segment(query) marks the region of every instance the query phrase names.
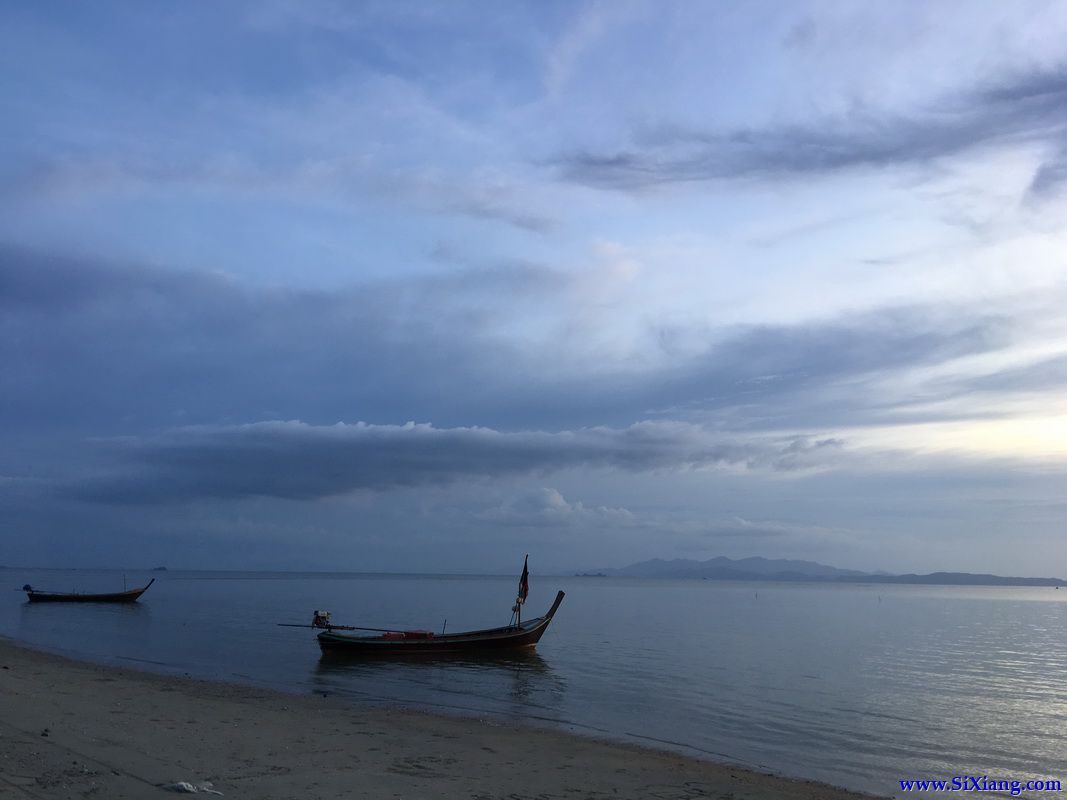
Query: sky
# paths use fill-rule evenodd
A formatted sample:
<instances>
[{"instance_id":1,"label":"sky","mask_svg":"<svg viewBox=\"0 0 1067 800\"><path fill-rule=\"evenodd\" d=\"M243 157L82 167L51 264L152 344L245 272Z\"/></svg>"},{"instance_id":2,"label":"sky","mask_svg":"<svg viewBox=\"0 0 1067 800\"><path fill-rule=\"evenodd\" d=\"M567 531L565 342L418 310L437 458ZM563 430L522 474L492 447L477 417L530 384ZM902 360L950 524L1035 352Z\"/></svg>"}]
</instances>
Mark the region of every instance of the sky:
<instances>
[{"instance_id":1,"label":"sky","mask_svg":"<svg viewBox=\"0 0 1067 800\"><path fill-rule=\"evenodd\" d=\"M653 558L769 557L810 559L851 569L1067 576L1067 5L1057 2L853 3L849 2L266 2L0 3L0 565L470 572L517 571L526 552L533 572L588 570Z\"/></svg>"}]
</instances>

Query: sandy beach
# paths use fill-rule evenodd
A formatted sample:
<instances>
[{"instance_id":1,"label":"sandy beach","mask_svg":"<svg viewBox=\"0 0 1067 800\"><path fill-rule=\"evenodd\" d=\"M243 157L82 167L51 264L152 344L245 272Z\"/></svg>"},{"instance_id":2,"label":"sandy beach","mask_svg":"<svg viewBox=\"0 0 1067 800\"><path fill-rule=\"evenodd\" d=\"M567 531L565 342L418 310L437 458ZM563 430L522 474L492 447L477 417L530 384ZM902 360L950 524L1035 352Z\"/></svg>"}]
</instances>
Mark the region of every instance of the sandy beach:
<instances>
[{"instance_id":1,"label":"sandy beach","mask_svg":"<svg viewBox=\"0 0 1067 800\"><path fill-rule=\"evenodd\" d=\"M760 800L814 798L858 798L864 796L820 784L787 779L645 749L544 730L512 727L500 722L355 706L328 696L288 694L255 688L166 676L80 662L31 650L0 638L0 798L142 798L176 796L161 787L178 782L200 785L208 781L227 798L465 798L470 800L584 798L723 798Z\"/></svg>"}]
</instances>

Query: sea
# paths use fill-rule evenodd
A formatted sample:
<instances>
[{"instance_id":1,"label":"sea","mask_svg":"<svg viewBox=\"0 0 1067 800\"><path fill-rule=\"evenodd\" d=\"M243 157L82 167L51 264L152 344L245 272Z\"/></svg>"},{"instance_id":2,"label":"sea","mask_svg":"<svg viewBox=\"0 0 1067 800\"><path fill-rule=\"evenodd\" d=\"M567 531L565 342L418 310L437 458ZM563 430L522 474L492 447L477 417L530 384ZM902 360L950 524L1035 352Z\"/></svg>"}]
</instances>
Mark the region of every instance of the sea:
<instances>
[{"instance_id":1,"label":"sea","mask_svg":"<svg viewBox=\"0 0 1067 800\"><path fill-rule=\"evenodd\" d=\"M277 623L309 623L315 609L328 610L337 624L456 631L503 625L510 620L517 577L253 572L8 570L0 578L12 590L27 583L46 590L113 591L157 580L136 605L32 604L11 591L0 605L0 635L76 658L158 672L342 697L358 703L484 718L518 726L544 726L851 788L884 796L903 796L900 780L970 776L1023 781L1067 778L1067 588L921 586L736 582L533 576L524 617L543 615L559 588L567 597L535 652L486 660L455 657L412 661L322 658L311 628L283 627Z\"/></svg>"}]
</instances>

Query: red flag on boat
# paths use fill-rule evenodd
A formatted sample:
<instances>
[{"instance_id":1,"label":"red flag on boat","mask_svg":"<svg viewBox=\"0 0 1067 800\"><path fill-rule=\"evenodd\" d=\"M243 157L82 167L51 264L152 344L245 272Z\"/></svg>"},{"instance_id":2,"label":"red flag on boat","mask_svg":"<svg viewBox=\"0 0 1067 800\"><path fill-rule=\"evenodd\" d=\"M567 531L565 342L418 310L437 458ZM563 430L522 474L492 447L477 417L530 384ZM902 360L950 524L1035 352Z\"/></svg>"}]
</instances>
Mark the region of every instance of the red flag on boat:
<instances>
[{"instance_id":1,"label":"red flag on boat","mask_svg":"<svg viewBox=\"0 0 1067 800\"><path fill-rule=\"evenodd\" d=\"M524 567L520 578L517 598L516 601L520 605L524 603L528 595L529 587L528 558L528 553L524 560Z\"/></svg>"}]
</instances>

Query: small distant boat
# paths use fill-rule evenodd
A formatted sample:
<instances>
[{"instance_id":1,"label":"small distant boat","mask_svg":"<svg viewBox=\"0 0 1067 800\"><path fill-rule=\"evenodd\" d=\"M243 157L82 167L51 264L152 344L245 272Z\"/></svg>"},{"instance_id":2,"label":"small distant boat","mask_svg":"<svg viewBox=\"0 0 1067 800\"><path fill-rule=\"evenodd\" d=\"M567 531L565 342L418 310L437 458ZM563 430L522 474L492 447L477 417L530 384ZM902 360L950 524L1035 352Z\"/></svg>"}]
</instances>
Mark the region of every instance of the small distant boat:
<instances>
[{"instance_id":1,"label":"small distant boat","mask_svg":"<svg viewBox=\"0 0 1067 800\"><path fill-rule=\"evenodd\" d=\"M525 621L521 621L521 611L528 594L528 569L525 561L515 604L512 608L512 623L506 626L480 630L437 634L428 630L393 630L334 625L329 622L329 612L316 611L311 627L324 628L317 638L323 654L381 655L395 656L404 655L494 652L534 647L544 634L563 600L565 593L559 590L547 614ZM377 635L344 633L340 631L374 631Z\"/></svg>"},{"instance_id":2,"label":"small distant boat","mask_svg":"<svg viewBox=\"0 0 1067 800\"><path fill-rule=\"evenodd\" d=\"M145 586L136 589L113 593L100 593L96 594L75 592L67 593L44 591L37 590L28 584L24 585L23 589L27 594L29 602L80 602L103 603L129 603L136 602L139 598L154 582L154 577Z\"/></svg>"}]
</instances>

